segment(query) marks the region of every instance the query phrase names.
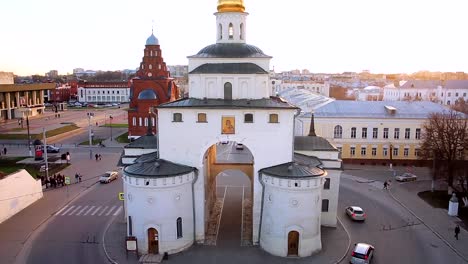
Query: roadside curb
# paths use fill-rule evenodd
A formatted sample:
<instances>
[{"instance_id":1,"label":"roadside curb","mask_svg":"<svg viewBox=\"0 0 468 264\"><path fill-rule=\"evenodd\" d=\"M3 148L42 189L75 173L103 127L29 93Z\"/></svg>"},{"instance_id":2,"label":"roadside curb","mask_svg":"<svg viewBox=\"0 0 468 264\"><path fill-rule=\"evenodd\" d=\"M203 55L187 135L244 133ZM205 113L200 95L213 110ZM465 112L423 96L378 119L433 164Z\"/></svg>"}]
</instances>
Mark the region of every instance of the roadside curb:
<instances>
[{"instance_id":1,"label":"roadside curb","mask_svg":"<svg viewBox=\"0 0 468 264\"><path fill-rule=\"evenodd\" d=\"M432 228L427 224L418 216L402 202L394 196L390 189L389 188L388 192L392 198L393 199L403 207L415 217L425 226L442 241L453 251L461 258L466 262L468 263L468 259L460 252L454 247L444 238L438 232Z\"/></svg>"},{"instance_id":2,"label":"roadside curb","mask_svg":"<svg viewBox=\"0 0 468 264\"><path fill-rule=\"evenodd\" d=\"M118 264L118 262L113 259L112 258L109 254L106 248L105 238L110 227L115 221L116 218L121 215L120 213L112 218L110 219L106 225L105 229L102 236L102 247L106 256L107 260L111 263L114 264Z\"/></svg>"},{"instance_id":3,"label":"roadside curb","mask_svg":"<svg viewBox=\"0 0 468 264\"><path fill-rule=\"evenodd\" d=\"M337 215L337 219L338 221L341 225L345 231L347 235L348 239L348 245L347 249L341 258L335 262L337 264L342 262L346 257L350 249L351 245L351 236L349 232L346 227L338 216Z\"/></svg>"}]
</instances>

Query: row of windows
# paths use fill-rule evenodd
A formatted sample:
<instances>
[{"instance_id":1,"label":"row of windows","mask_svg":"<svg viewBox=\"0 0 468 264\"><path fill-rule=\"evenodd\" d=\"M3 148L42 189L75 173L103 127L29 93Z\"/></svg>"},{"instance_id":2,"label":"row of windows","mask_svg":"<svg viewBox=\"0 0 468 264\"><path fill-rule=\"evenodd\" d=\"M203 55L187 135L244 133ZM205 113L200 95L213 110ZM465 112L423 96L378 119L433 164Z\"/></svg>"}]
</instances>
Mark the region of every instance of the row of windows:
<instances>
[{"instance_id":1,"label":"row of windows","mask_svg":"<svg viewBox=\"0 0 468 264\"><path fill-rule=\"evenodd\" d=\"M125 96L87 96L87 101L103 101L108 102L112 101L113 102L117 101L121 102L125 101Z\"/></svg>"},{"instance_id":2,"label":"row of windows","mask_svg":"<svg viewBox=\"0 0 468 264\"><path fill-rule=\"evenodd\" d=\"M143 119L144 118L140 117L138 119L139 123L138 121L138 126L143 126L147 127L148 125L148 118L146 117ZM138 118L134 117L132 119L132 124L134 127L137 126L137 119ZM155 118L152 118L152 124L154 127L155 123ZM143 125L143 121L144 119L144 124Z\"/></svg>"},{"instance_id":3,"label":"row of windows","mask_svg":"<svg viewBox=\"0 0 468 264\"><path fill-rule=\"evenodd\" d=\"M459 95L459 94L457 91L455 94L455 97L458 97ZM449 97L451 97L451 92L448 92L447 95ZM466 97L467 95L467 93L463 93L463 97ZM441 94L442 98L444 95L443 91Z\"/></svg>"},{"instance_id":4,"label":"row of windows","mask_svg":"<svg viewBox=\"0 0 468 264\"><path fill-rule=\"evenodd\" d=\"M360 152L361 156L366 156L367 154L367 147L361 147L361 151ZM399 148L392 148L392 155L394 156L398 156L399 154ZM384 157L388 156L389 153L388 148L383 148L382 150L382 154ZM350 156L355 156L356 154L356 147L351 147L350 150ZM403 155L404 157L408 157L409 155L409 148L404 148L403 151ZM371 148L371 154L372 156L376 156L377 154L377 148L373 147L375 148ZM419 149L415 149L414 151L414 155L417 156L419 156L420 151ZM341 152L341 148L337 148L340 150Z\"/></svg>"},{"instance_id":5,"label":"row of windows","mask_svg":"<svg viewBox=\"0 0 468 264\"><path fill-rule=\"evenodd\" d=\"M343 130L342 126L338 125L334 127L334 138L343 138ZM368 128L363 127L361 130L361 138L368 138ZM405 128L404 134L404 138L406 139L410 139L411 137L411 129L409 128ZM357 130L356 126L351 128L350 138L357 138ZM396 128L394 129L393 138L395 139L399 139L400 137L400 128ZM372 138L377 140L378 136L378 132L379 134L378 128L372 128ZM389 128L384 128L383 131L383 138L388 140L389 136ZM415 131L415 139L421 139L421 130L422 129L418 128Z\"/></svg>"},{"instance_id":6,"label":"row of windows","mask_svg":"<svg viewBox=\"0 0 468 264\"><path fill-rule=\"evenodd\" d=\"M206 113L198 113L197 123L206 123L208 122ZM269 123L279 123L279 121L278 114L269 114ZM174 113L173 116L173 122L183 122L183 117L181 113ZM244 123L253 123L253 114L249 113L245 114L244 115Z\"/></svg>"}]
</instances>

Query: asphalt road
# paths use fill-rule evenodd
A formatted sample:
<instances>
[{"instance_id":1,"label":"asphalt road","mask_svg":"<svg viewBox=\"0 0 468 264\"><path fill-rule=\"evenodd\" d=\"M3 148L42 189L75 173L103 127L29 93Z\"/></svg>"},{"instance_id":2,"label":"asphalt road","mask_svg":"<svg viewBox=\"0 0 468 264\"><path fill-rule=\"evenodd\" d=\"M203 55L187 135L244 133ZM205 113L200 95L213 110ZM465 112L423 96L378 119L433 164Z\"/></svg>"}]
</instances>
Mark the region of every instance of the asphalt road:
<instances>
[{"instance_id":1,"label":"asphalt road","mask_svg":"<svg viewBox=\"0 0 468 264\"><path fill-rule=\"evenodd\" d=\"M361 183L351 180L342 178L340 186L339 203L338 215L350 233L351 239L352 250L355 243L362 242L372 244L376 249L375 254L374 263L396 263L403 264L432 263L436 264L443 263L449 263L453 264L465 263L431 232L407 211L393 200L386 191L380 189L380 186L373 183ZM368 216L365 222L354 222L344 213L344 209L349 205L361 206ZM345 260L349 260L348 256ZM351 250L348 255L350 256Z\"/></svg>"},{"instance_id":2,"label":"asphalt road","mask_svg":"<svg viewBox=\"0 0 468 264\"><path fill-rule=\"evenodd\" d=\"M39 234L34 242L29 255L27 263L36 264L40 264L44 263L57 264L67 263L71 264L94 263L106 263L107 259L105 256L102 245L102 237L105 227L109 221L123 209L123 203L117 199L118 192L122 192L122 182L119 176L119 179L108 184L98 184L94 186L92 190L72 203L68 205L56 213L54 217L48 222L46 228Z\"/></svg>"}]
</instances>

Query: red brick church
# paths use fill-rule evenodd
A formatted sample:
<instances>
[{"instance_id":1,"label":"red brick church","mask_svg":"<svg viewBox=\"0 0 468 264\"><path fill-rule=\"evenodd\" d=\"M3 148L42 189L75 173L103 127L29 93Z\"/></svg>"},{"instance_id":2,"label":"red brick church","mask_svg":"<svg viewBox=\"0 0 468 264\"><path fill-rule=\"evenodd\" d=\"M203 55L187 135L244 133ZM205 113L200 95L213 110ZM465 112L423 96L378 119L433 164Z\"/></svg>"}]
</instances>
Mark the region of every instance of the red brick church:
<instances>
[{"instance_id":1,"label":"red brick church","mask_svg":"<svg viewBox=\"0 0 468 264\"><path fill-rule=\"evenodd\" d=\"M179 95L178 88L170 74L163 59L158 39L153 34L147 39L143 58L139 68L130 88L130 103L128 112L129 138L135 139L148 133L148 125L150 118L153 132L157 133L155 120L156 109L150 112L151 108L160 104L178 99Z\"/></svg>"}]
</instances>

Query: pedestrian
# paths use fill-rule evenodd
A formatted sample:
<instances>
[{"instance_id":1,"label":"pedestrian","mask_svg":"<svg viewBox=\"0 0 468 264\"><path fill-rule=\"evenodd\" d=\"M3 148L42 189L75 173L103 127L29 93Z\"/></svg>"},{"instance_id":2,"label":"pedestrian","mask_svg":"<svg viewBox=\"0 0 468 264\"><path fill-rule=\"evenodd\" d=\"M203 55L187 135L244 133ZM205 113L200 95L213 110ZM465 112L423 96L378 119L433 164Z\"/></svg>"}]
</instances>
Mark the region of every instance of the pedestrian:
<instances>
[{"instance_id":1,"label":"pedestrian","mask_svg":"<svg viewBox=\"0 0 468 264\"><path fill-rule=\"evenodd\" d=\"M75 181L77 184L79 176L79 175L77 172L75 175Z\"/></svg>"},{"instance_id":2,"label":"pedestrian","mask_svg":"<svg viewBox=\"0 0 468 264\"><path fill-rule=\"evenodd\" d=\"M458 241L459 239L460 228L458 224L457 227L456 225L454 232L455 230L455 237Z\"/></svg>"},{"instance_id":3,"label":"pedestrian","mask_svg":"<svg viewBox=\"0 0 468 264\"><path fill-rule=\"evenodd\" d=\"M8 148L4 147L4 155L8 154L7 153L7 149Z\"/></svg>"},{"instance_id":4,"label":"pedestrian","mask_svg":"<svg viewBox=\"0 0 468 264\"><path fill-rule=\"evenodd\" d=\"M95 157L95 158L97 162L99 157L97 153L96 152Z\"/></svg>"},{"instance_id":5,"label":"pedestrian","mask_svg":"<svg viewBox=\"0 0 468 264\"><path fill-rule=\"evenodd\" d=\"M83 175L79 174L79 182L83 181L82 180L82 176Z\"/></svg>"},{"instance_id":6,"label":"pedestrian","mask_svg":"<svg viewBox=\"0 0 468 264\"><path fill-rule=\"evenodd\" d=\"M69 164L70 160L70 153L68 152L67 151L66 156L67 164Z\"/></svg>"},{"instance_id":7,"label":"pedestrian","mask_svg":"<svg viewBox=\"0 0 468 264\"><path fill-rule=\"evenodd\" d=\"M102 158L101 154L98 155L99 160L103 159Z\"/></svg>"},{"instance_id":8,"label":"pedestrian","mask_svg":"<svg viewBox=\"0 0 468 264\"><path fill-rule=\"evenodd\" d=\"M98 122L96 122L96 126L98 126Z\"/></svg>"},{"instance_id":9,"label":"pedestrian","mask_svg":"<svg viewBox=\"0 0 468 264\"><path fill-rule=\"evenodd\" d=\"M384 186L383 189L388 189L388 181L385 181L383 185Z\"/></svg>"}]
</instances>

